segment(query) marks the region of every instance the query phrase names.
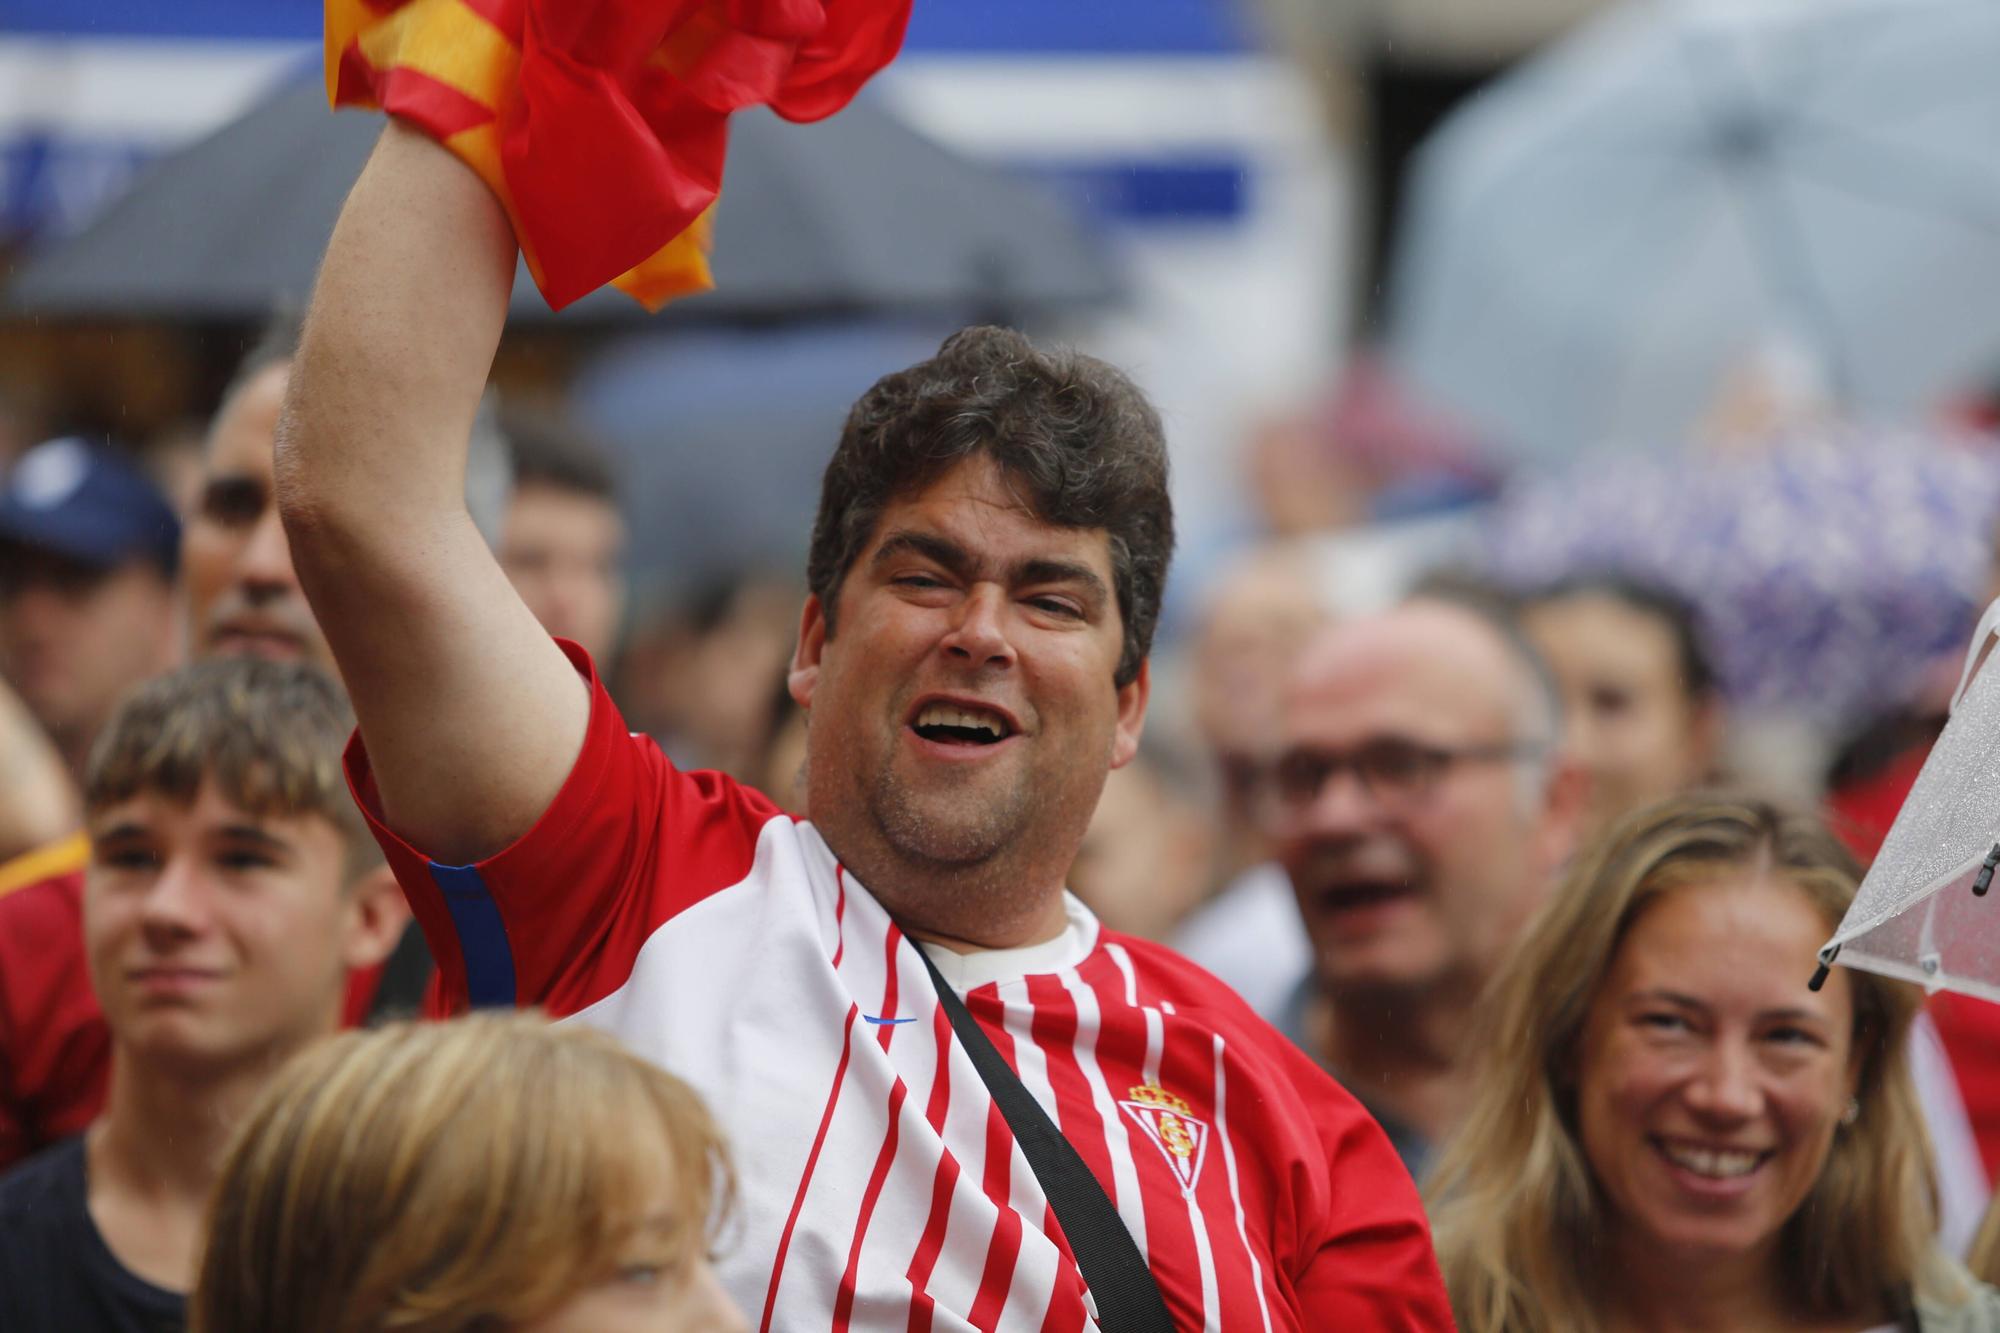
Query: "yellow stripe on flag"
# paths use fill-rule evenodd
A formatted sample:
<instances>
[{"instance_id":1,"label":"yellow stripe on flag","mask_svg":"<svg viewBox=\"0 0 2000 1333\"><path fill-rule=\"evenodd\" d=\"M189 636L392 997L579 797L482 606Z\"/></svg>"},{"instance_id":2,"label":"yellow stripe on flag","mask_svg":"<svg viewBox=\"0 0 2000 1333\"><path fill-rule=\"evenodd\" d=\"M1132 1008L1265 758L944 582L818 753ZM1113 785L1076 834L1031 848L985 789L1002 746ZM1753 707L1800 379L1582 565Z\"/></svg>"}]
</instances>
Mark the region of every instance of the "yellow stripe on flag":
<instances>
[{"instance_id":1,"label":"yellow stripe on flag","mask_svg":"<svg viewBox=\"0 0 2000 1333\"><path fill-rule=\"evenodd\" d=\"M520 53L511 41L484 18L458 0L415 0L381 17L359 34L360 51L378 71L399 66L439 81L495 111L516 82Z\"/></svg>"},{"instance_id":2,"label":"yellow stripe on flag","mask_svg":"<svg viewBox=\"0 0 2000 1333\"><path fill-rule=\"evenodd\" d=\"M679 296L712 289L714 284L708 261L712 238L714 209L711 205L690 226L642 263L615 279L613 285L653 311Z\"/></svg>"}]
</instances>

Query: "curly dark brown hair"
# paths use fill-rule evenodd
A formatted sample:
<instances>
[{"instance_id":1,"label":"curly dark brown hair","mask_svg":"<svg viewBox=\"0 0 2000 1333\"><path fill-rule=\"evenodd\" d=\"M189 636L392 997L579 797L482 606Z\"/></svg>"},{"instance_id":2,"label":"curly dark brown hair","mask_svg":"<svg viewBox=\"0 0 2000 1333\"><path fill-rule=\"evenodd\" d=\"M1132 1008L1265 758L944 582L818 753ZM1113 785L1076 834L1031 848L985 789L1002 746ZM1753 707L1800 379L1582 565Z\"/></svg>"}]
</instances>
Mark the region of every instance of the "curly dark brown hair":
<instances>
[{"instance_id":1,"label":"curly dark brown hair","mask_svg":"<svg viewBox=\"0 0 2000 1333\"><path fill-rule=\"evenodd\" d=\"M833 634L838 590L891 502L919 492L974 455L986 454L1020 486L1038 518L1057 527L1106 529L1124 640L1114 682L1121 687L1135 678L1151 647L1174 537L1163 429L1157 412L1125 374L1100 360L1069 350L1041 350L1019 333L997 327L972 327L952 335L931 359L880 379L853 405L825 474L808 560L807 578Z\"/></svg>"}]
</instances>

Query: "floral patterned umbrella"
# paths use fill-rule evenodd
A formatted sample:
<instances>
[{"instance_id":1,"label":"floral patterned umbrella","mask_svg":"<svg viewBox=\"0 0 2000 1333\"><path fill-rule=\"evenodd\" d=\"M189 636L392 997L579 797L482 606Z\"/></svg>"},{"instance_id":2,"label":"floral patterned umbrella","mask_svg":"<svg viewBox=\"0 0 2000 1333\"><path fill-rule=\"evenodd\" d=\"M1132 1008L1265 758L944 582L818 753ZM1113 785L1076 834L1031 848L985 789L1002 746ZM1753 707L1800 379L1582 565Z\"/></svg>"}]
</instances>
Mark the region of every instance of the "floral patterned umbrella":
<instances>
[{"instance_id":1,"label":"floral patterned umbrella","mask_svg":"<svg viewBox=\"0 0 2000 1333\"><path fill-rule=\"evenodd\" d=\"M1744 708L1779 708L1826 727L1843 728L1905 701L1939 656L1957 651L1986 593L1991 533L2000 514L2000 443L1980 436L1887 435L1848 427L1797 438L1749 454L1713 459L1612 456L1549 480L1527 480L1503 496L1484 528L1480 545L1486 569L1504 585L1525 589L1574 574L1614 571L1645 578L1677 591L1699 609L1728 697Z\"/></svg>"}]
</instances>

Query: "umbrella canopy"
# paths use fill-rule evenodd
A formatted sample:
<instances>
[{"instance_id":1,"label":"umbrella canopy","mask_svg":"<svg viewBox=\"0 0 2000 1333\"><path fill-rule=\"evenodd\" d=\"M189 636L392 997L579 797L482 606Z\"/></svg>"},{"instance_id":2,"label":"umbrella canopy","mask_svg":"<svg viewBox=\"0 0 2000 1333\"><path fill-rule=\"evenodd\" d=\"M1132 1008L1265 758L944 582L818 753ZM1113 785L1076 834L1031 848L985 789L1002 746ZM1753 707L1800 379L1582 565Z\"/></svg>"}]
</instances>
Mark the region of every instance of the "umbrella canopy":
<instances>
[{"instance_id":1,"label":"umbrella canopy","mask_svg":"<svg viewBox=\"0 0 2000 1333\"><path fill-rule=\"evenodd\" d=\"M2000 864L2000 720L2000 670L1981 669L1964 689L1838 930L1821 953L1821 961L1859 967L1923 984L1931 989L1951 989L2000 1002L2000 893L1990 892L1994 864ZM1967 665L1968 671L1990 635L2000 607L1996 602L1976 632Z\"/></svg>"},{"instance_id":2,"label":"umbrella canopy","mask_svg":"<svg viewBox=\"0 0 2000 1333\"><path fill-rule=\"evenodd\" d=\"M846 312L947 312L1005 318L1111 299L1119 286L1107 250L1055 196L1032 183L968 161L925 139L878 105L863 100L826 122L793 126L762 110L735 117L712 262L718 288L668 308L689 318L736 319ZM154 164L131 190L80 233L30 257L5 292L7 308L22 314L256 319L278 299L304 300L340 206L381 128L381 116L329 112L317 81L291 84L215 134ZM529 320L593 321L644 318L639 306L618 294L601 290L557 316L548 311L523 271L516 283L514 313Z\"/></svg>"},{"instance_id":3,"label":"umbrella canopy","mask_svg":"<svg viewBox=\"0 0 2000 1333\"><path fill-rule=\"evenodd\" d=\"M1617 570L1672 588L1698 609L1726 692L1746 709L1775 708L1839 733L1906 699L1929 665L1959 645L1987 579L1987 535L2000 508L2000 445L1981 437L1950 439L1849 429L1793 439L1751 456L1698 460L1619 456L1513 488L1496 507L1481 541L1488 565L1501 582L1524 589L1576 574Z\"/></svg>"},{"instance_id":4,"label":"umbrella canopy","mask_svg":"<svg viewBox=\"0 0 2000 1333\"><path fill-rule=\"evenodd\" d=\"M1838 401L1864 415L1904 416L2000 367L2000 79L2000 8L1986 0L1639 0L1611 12L1469 101L1418 154L1389 302L1392 355L1417 386L1530 459L1554 459L1603 442L1678 443L1744 361L1773 342L1802 346Z\"/></svg>"},{"instance_id":5,"label":"umbrella canopy","mask_svg":"<svg viewBox=\"0 0 2000 1333\"><path fill-rule=\"evenodd\" d=\"M629 520L625 566L641 588L683 591L746 569L803 570L823 473L849 407L875 379L932 355L948 329L816 322L777 329L687 329L617 338L580 366L570 386L569 405L578 422L617 457L620 502Z\"/></svg>"}]
</instances>

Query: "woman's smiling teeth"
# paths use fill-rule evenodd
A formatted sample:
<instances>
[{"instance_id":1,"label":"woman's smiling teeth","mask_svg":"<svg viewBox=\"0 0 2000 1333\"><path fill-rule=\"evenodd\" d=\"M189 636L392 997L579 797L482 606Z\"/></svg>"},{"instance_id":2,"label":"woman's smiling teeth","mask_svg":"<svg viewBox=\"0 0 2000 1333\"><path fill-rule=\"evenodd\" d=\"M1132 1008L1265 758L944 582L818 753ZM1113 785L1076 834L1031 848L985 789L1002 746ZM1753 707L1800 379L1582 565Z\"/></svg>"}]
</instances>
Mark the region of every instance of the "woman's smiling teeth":
<instances>
[{"instance_id":1,"label":"woman's smiling teeth","mask_svg":"<svg viewBox=\"0 0 2000 1333\"><path fill-rule=\"evenodd\" d=\"M924 707L913 722L913 727L928 739L964 743L989 744L1005 738L1010 732L1007 723L999 715L950 704L937 703Z\"/></svg>"},{"instance_id":2,"label":"woman's smiling teeth","mask_svg":"<svg viewBox=\"0 0 2000 1333\"><path fill-rule=\"evenodd\" d=\"M1728 1179L1744 1176L1755 1170L1771 1155L1767 1152L1712 1148L1655 1140L1655 1147L1673 1164L1694 1174L1713 1179Z\"/></svg>"}]
</instances>

